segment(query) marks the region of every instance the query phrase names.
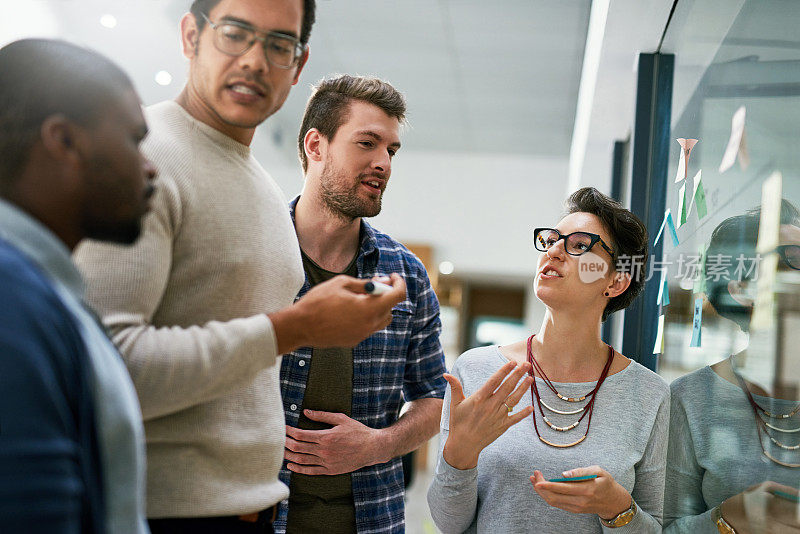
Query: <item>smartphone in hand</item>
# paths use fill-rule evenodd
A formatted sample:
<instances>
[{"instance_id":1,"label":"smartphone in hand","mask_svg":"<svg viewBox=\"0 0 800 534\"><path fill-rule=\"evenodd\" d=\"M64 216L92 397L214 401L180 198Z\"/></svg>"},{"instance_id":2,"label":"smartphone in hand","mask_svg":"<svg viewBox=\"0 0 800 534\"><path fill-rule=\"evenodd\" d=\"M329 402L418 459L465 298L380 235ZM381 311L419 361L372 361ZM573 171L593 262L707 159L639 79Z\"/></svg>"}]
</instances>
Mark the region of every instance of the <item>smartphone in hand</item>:
<instances>
[{"instance_id":1,"label":"smartphone in hand","mask_svg":"<svg viewBox=\"0 0 800 534\"><path fill-rule=\"evenodd\" d=\"M571 477L557 478L549 479L548 482L577 482L595 479L599 475L587 475L583 476Z\"/></svg>"}]
</instances>

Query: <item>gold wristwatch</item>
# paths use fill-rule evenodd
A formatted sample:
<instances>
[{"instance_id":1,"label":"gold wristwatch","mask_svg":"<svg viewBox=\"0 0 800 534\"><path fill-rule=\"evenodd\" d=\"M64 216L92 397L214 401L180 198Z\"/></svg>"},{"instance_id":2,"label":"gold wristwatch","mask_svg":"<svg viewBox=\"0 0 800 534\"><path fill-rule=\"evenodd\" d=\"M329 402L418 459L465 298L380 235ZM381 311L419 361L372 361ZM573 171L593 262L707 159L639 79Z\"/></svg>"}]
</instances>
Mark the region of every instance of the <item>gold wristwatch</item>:
<instances>
[{"instance_id":1,"label":"gold wristwatch","mask_svg":"<svg viewBox=\"0 0 800 534\"><path fill-rule=\"evenodd\" d=\"M720 506L718 506L713 509L712 514L712 518L720 534L736 534L735 529L726 521L722 515Z\"/></svg>"},{"instance_id":2,"label":"gold wristwatch","mask_svg":"<svg viewBox=\"0 0 800 534\"><path fill-rule=\"evenodd\" d=\"M607 520L600 517L600 520L603 525L610 528L615 528L624 526L630 523L636 515L637 510L637 506L634 500L632 498L630 507L611 519Z\"/></svg>"}]
</instances>

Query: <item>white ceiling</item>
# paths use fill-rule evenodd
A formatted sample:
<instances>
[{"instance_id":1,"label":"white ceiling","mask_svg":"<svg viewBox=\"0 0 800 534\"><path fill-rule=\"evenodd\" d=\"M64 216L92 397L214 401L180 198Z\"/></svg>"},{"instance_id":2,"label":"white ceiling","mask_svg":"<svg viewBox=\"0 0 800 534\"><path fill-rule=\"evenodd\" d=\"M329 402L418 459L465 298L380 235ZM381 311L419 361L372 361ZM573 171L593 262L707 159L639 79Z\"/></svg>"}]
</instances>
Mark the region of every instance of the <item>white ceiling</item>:
<instances>
[{"instance_id":1,"label":"white ceiling","mask_svg":"<svg viewBox=\"0 0 800 534\"><path fill-rule=\"evenodd\" d=\"M392 183L381 214L370 222L403 242L428 244L434 248L436 260L454 262L458 277L470 272L520 278L530 276L537 257L530 243L530 228L558 220L567 165L591 0L318 0L318 19L311 36L311 60L282 110L259 128L252 150L291 199L304 186L294 143L311 84L332 73L373 74L389 80L408 96L410 128L402 134L403 149L393 165ZM103 52L130 73L145 105L175 97L184 85L187 63L180 51L177 25L191 0L0 0L0 45L23 36L61 37ZM169 86L156 85L155 75L164 69L174 78ZM118 24L111 30L99 24L101 15L113 14Z\"/></svg>"},{"instance_id":2,"label":"white ceiling","mask_svg":"<svg viewBox=\"0 0 800 534\"><path fill-rule=\"evenodd\" d=\"M262 135L271 135L294 160L294 142L310 84L331 73L374 74L390 81L408 97L410 128L404 136L405 150L505 153L567 158L569 149L591 0L497 0L320 0L311 42L311 58L298 86L293 90L283 109L270 120ZM191 0L0 0L3 16L0 21L0 44L27 35L59 36L94 48L117 60L132 76L146 104L175 96L185 81L186 63L179 51L178 22ZM153 78L160 69L172 73L173 83L166 87L157 86ZM118 24L112 30L99 25L101 15L114 14Z\"/></svg>"},{"instance_id":3,"label":"white ceiling","mask_svg":"<svg viewBox=\"0 0 800 534\"><path fill-rule=\"evenodd\" d=\"M539 0L334 0L318 2L318 21L311 36L311 59L301 81L310 84L329 74L339 72L377 75L390 81L408 97L410 129L404 137L404 147L419 150L509 153L565 158L569 152L589 11L590 0L549 1ZM295 89L275 121L294 136L309 92Z\"/></svg>"}]
</instances>

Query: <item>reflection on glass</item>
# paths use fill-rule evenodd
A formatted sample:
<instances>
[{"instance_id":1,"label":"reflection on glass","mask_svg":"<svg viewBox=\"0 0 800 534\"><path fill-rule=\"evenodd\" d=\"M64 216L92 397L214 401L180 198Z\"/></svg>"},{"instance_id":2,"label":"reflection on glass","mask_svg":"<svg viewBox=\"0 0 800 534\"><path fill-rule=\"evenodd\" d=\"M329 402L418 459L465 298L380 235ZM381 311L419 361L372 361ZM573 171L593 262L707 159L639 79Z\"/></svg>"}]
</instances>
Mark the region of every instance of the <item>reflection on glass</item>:
<instances>
[{"instance_id":1,"label":"reflection on glass","mask_svg":"<svg viewBox=\"0 0 800 534\"><path fill-rule=\"evenodd\" d=\"M675 54L667 207L678 214L680 186L692 192L696 173L702 171L707 213L692 208L678 231L679 246L664 245L664 262L669 265L669 306L665 307L665 349L659 361L659 373L672 383L672 407L664 523L666 532L701 533L725 532L726 522L738 532L800 532L797 497L800 476L800 460L800 413L793 413L800 399L800 270L796 270L800 229L794 207L800 205L800 73L800 2L787 0L678 0L660 51ZM782 174L782 206L779 248L755 254L760 223L758 211L750 211L761 199L764 182L776 171ZM684 184L673 182L681 160L678 138L699 139L691 152ZM754 328L751 322L754 301L762 302L764 297L776 305L772 311ZM777 260L779 267L772 285L758 273ZM696 334L695 300L701 299L701 341ZM700 276L683 277L691 269ZM728 153L729 144L740 152Z\"/></svg>"},{"instance_id":2,"label":"reflection on glass","mask_svg":"<svg viewBox=\"0 0 800 534\"><path fill-rule=\"evenodd\" d=\"M749 347L718 363L700 369L673 382L671 386L671 416L665 499L665 532L716 532L716 523L730 526L737 532L751 532L755 521L769 533L775 528L800 528L793 500L797 495L796 483L800 466L800 410L796 390L781 380L768 351L749 351ZM705 268L706 292L709 303L720 316L735 324L745 333L749 333L760 257L756 251L761 210L757 209L744 214L728 218L714 229L708 248ZM781 247L800 246L800 213L785 200L781 210ZM773 369L771 385L760 384L747 370L765 367ZM780 272L793 272L793 266L782 259L779 264ZM713 274L708 264L713 257L718 262Z\"/></svg>"}]
</instances>

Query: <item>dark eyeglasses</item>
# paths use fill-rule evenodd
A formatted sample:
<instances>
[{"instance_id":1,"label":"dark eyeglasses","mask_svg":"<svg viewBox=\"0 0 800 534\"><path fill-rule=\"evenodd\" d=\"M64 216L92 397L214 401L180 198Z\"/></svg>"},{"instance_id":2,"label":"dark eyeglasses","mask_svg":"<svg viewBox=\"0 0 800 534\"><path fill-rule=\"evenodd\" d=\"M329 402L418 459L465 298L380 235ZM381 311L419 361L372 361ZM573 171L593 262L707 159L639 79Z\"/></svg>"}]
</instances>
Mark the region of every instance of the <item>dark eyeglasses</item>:
<instances>
[{"instance_id":1,"label":"dark eyeglasses","mask_svg":"<svg viewBox=\"0 0 800 534\"><path fill-rule=\"evenodd\" d=\"M575 256L579 256L590 251L594 245L598 243L613 259L615 255L613 251L602 239L599 235L586 232L574 232L567 235L562 235L558 230L550 228L536 228L534 231L534 245L537 250L546 252L560 240L563 239L565 243L565 251L569 254Z\"/></svg>"},{"instance_id":2,"label":"dark eyeglasses","mask_svg":"<svg viewBox=\"0 0 800 534\"><path fill-rule=\"evenodd\" d=\"M262 32L247 24L236 21L225 21L218 23L213 22L203 13L204 18L214 31L214 44L218 51L231 56L243 56L258 40L262 43L266 57L270 64L283 69L288 69L294 66L299 58L303 55L305 48L296 37L276 32Z\"/></svg>"},{"instance_id":3,"label":"dark eyeglasses","mask_svg":"<svg viewBox=\"0 0 800 534\"><path fill-rule=\"evenodd\" d=\"M785 264L790 268L796 270L800 270L800 245L781 245L776 248L776 250Z\"/></svg>"}]
</instances>

